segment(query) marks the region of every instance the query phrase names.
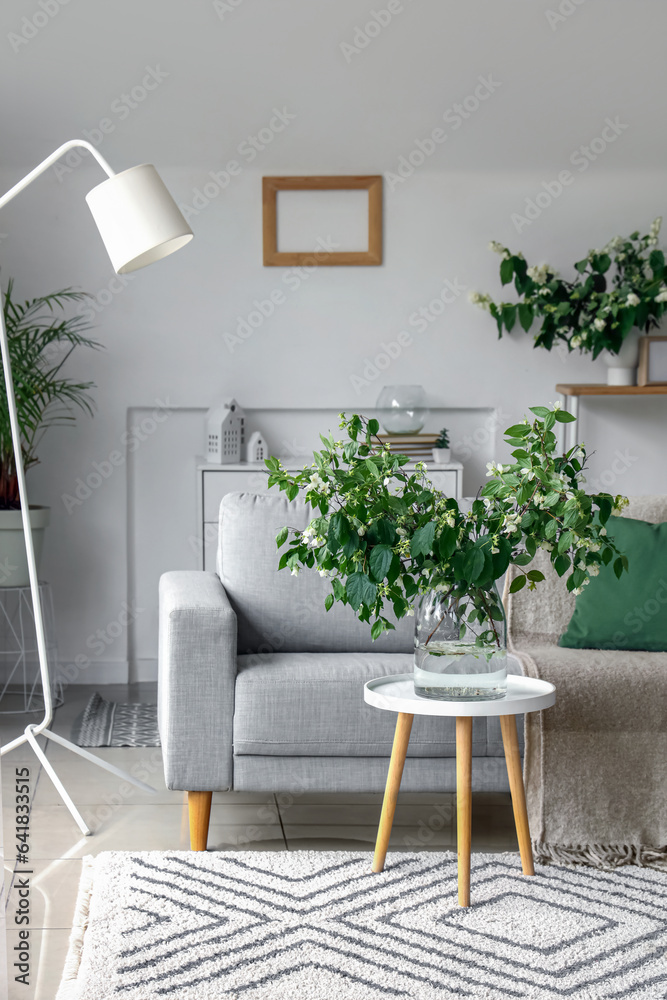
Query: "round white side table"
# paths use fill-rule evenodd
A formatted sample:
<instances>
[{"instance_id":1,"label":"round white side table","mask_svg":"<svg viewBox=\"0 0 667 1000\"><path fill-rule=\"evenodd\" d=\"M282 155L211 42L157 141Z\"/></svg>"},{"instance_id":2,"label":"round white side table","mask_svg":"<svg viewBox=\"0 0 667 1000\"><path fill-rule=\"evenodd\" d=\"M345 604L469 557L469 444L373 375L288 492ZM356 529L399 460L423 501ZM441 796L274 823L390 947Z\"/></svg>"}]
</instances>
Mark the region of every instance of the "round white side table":
<instances>
[{"instance_id":1,"label":"round white side table","mask_svg":"<svg viewBox=\"0 0 667 1000\"><path fill-rule=\"evenodd\" d=\"M399 674L375 679L366 683L364 689L364 701L377 708L398 713L394 740L373 861L372 872L381 872L384 866L414 715L422 715L456 717L457 829L458 880L458 900L460 906L468 907L470 903L470 874L472 795L472 719L477 716L499 716L523 872L526 876L534 875L534 869L515 716L548 708L555 703L555 687L546 681L513 675L508 676L507 696L502 699L483 701L446 701L426 699L415 694L412 674Z\"/></svg>"}]
</instances>

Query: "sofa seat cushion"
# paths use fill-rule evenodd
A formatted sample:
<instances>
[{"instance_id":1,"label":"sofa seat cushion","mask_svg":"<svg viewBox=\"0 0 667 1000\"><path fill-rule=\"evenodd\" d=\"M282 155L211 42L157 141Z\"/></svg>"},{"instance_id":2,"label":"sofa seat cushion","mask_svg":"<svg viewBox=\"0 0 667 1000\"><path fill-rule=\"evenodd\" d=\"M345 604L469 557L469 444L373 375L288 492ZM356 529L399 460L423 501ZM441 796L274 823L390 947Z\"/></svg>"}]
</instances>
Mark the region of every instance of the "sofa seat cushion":
<instances>
[{"instance_id":1,"label":"sofa seat cushion","mask_svg":"<svg viewBox=\"0 0 667 1000\"><path fill-rule=\"evenodd\" d=\"M377 709L364 703L363 688L366 681L380 676L410 672L413 664L412 654L351 653L269 653L239 656L235 695L234 728L234 755L321 756L390 756L396 721L395 713ZM419 757L454 757L456 752L455 719L415 716L408 754ZM486 718L475 718L473 724L473 755L482 757L487 754Z\"/></svg>"}]
</instances>

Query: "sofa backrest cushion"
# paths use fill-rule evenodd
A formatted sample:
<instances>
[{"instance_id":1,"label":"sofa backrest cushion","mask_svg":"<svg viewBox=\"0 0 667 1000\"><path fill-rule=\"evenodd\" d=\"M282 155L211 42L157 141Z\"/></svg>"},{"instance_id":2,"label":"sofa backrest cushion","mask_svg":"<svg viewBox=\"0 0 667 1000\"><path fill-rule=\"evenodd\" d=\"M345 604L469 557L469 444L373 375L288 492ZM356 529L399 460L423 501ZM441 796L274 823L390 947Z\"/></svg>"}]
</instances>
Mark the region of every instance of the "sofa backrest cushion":
<instances>
[{"instance_id":1,"label":"sofa backrest cushion","mask_svg":"<svg viewBox=\"0 0 667 1000\"><path fill-rule=\"evenodd\" d=\"M325 597L331 590L330 581L313 570L302 568L296 577L286 569L278 571L278 560L283 549L278 550L275 539L280 528L286 525L299 529L305 528L314 515L310 507L301 498L289 503L285 495L277 492L268 494L230 493L224 497L220 509L217 571L238 618L238 654L257 652L411 652L413 648L414 619L410 616L398 621L387 615L397 627L373 643L369 625L359 622L351 608L337 603L327 612L324 606Z\"/></svg>"},{"instance_id":2,"label":"sofa backrest cushion","mask_svg":"<svg viewBox=\"0 0 667 1000\"><path fill-rule=\"evenodd\" d=\"M567 629L575 609L575 598L566 588L567 575L560 579L552 566L548 554L540 550L529 567L541 570L545 575L545 581L537 584L535 592L525 588L515 594L508 595L507 586L519 571L512 566L508 572L505 597L509 633L514 647L519 648L546 643L558 643L559 638ZM639 496L629 498L630 502L623 512L623 516L654 523L667 522L667 496Z\"/></svg>"}]
</instances>

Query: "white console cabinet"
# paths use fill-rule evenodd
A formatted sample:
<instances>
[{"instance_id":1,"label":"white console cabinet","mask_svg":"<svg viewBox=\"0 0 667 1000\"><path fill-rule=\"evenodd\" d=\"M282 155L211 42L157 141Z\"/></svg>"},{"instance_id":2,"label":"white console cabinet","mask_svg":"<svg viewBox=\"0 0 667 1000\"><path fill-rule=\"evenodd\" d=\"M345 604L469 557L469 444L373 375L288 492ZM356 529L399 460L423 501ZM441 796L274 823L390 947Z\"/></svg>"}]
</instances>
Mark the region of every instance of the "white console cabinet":
<instances>
[{"instance_id":1,"label":"white console cabinet","mask_svg":"<svg viewBox=\"0 0 667 1000\"><path fill-rule=\"evenodd\" d=\"M245 492L264 493L268 491L267 483L268 471L264 466L245 463L221 465L209 463L201 459L197 459L197 507L198 515L197 536L200 540L200 568L209 571L215 570L219 509L222 498L229 492ZM435 488L458 500L462 495L462 477L463 467L461 463L452 462L442 466L428 465L427 475ZM295 473L303 468L305 459L300 462L296 460L283 460L284 468ZM414 464L403 467L408 471L414 471Z\"/></svg>"}]
</instances>

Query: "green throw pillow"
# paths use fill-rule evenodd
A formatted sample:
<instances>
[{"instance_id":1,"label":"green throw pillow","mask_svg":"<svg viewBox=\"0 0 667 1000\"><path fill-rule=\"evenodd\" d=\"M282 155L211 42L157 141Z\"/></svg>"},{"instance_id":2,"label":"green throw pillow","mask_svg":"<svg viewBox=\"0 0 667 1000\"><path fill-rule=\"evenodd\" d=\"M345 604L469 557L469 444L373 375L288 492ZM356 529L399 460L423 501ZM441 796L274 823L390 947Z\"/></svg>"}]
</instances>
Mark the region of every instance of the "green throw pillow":
<instances>
[{"instance_id":1,"label":"green throw pillow","mask_svg":"<svg viewBox=\"0 0 667 1000\"><path fill-rule=\"evenodd\" d=\"M608 535L614 539L620 552L628 556L629 568L618 580L613 571L613 563L601 567L599 575L593 578L576 600L575 610L567 629L558 642L561 647L630 650L667 651L667 523L656 524L624 517L611 517L607 524Z\"/></svg>"}]
</instances>

